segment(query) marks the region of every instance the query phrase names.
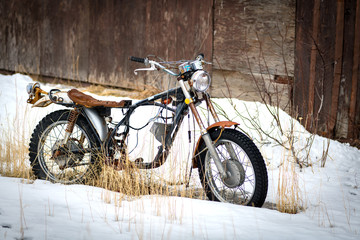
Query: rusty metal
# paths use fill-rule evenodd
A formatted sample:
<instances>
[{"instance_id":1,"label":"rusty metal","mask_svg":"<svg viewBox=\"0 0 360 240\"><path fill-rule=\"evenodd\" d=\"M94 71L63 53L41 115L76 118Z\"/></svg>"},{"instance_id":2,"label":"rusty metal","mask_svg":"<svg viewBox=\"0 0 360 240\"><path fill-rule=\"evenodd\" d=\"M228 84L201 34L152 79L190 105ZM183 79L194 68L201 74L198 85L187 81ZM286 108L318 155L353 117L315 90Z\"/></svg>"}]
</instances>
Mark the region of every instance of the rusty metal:
<instances>
[{"instance_id":1,"label":"rusty metal","mask_svg":"<svg viewBox=\"0 0 360 240\"><path fill-rule=\"evenodd\" d=\"M33 96L29 96L29 100L28 98L27 103L34 104L41 98L44 96L40 94L45 94L47 95L48 93L40 88L39 87L35 87L37 88L34 88L34 92L35 92Z\"/></svg>"},{"instance_id":2,"label":"rusty metal","mask_svg":"<svg viewBox=\"0 0 360 240\"><path fill-rule=\"evenodd\" d=\"M209 94L205 92L204 94L203 92L203 98L205 99L207 106L211 113L215 122L219 122L220 121L218 116L210 99L208 95Z\"/></svg>"},{"instance_id":3,"label":"rusty metal","mask_svg":"<svg viewBox=\"0 0 360 240\"><path fill-rule=\"evenodd\" d=\"M195 106L194 102L190 102L189 105L190 108L197 123L200 128L201 132L202 135L207 132L206 131L206 130L203 123Z\"/></svg>"},{"instance_id":4,"label":"rusty metal","mask_svg":"<svg viewBox=\"0 0 360 240\"><path fill-rule=\"evenodd\" d=\"M71 134L72 133L77 119L80 113L76 108L75 108L71 110L69 115L68 122L67 126L65 131Z\"/></svg>"},{"instance_id":5,"label":"rusty metal","mask_svg":"<svg viewBox=\"0 0 360 240\"><path fill-rule=\"evenodd\" d=\"M211 129L218 127L227 128L233 126L235 126L240 125L238 123L230 121L219 121L221 122L217 122L211 125L207 128L207 132L208 131Z\"/></svg>"}]
</instances>

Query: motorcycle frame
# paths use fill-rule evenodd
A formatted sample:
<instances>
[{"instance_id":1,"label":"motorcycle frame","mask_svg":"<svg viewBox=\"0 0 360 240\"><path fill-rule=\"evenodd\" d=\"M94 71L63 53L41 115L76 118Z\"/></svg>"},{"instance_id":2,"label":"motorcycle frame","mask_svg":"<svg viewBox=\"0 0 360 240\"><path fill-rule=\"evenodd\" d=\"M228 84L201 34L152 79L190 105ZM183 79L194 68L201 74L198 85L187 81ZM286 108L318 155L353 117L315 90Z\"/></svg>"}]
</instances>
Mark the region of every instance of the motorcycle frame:
<instances>
[{"instance_id":1,"label":"motorcycle frame","mask_svg":"<svg viewBox=\"0 0 360 240\"><path fill-rule=\"evenodd\" d=\"M172 146L185 116L188 115L190 110L192 111L203 135L198 140L196 145L192 162L192 166L196 168L198 163L194 160L198 153L198 148L201 144L201 142L205 140L204 135L208 135L208 131L212 131L217 128L221 128L230 127L238 123L226 121L221 122L218 117L207 92L202 93L202 99L199 98L195 92L188 92L193 102L187 103L183 100L187 99L182 88L183 87L177 87L142 100L125 108L120 109L127 109L123 117L107 135L106 139L102 141L99 135L102 131L98 127L94 126L93 122L90 118L89 113L89 108L83 108L81 112L85 117L92 127L94 132L97 133L98 141L102 143L101 149L105 149L106 157L110 157L110 150L112 142L120 127L125 127L124 131L121 133L124 134L124 141L128 136L131 127L130 118L136 109L145 106L156 106L168 110L174 114L171 125L170 124L169 129L165 135L165 138L152 162L144 163L138 162L134 165L139 169L150 169L157 168L163 165L166 161L167 156ZM195 107L203 101L205 101L210 112L216 124L214 124L205 129L205 128ZM168 99L171 97L176 97L176 108L172 108L165 104L157 102L155 101L160 100ZM101 121L105 124L105 120L102 117ZM97 119L101 118L99 115ZM91 113L94 114L95 111Z\"/></svg>"},{"instance_id":2,"label":"motorcycle frame","mask_svg":"<svg viewBox=\"0 0 360 240\"><path fill-rule=\"evenodd\" d=\"M109 133L105 141L101 141L100 138L98 140L102 142L103 146L106 151L106 157L111 157L109 154L112 142L120 127L125 127L121 134L124 134L124 140L128 137L130 129L132 128L130 122L130 118L134 111L139 108L145 106L155 106L163 108L173 113L173 119L168 131L165 135L165 138L152 162L146 163L137 163L136 167L140 169L150 169L160 167L164 163L169 152L175 139L179 129L185 116L189 113L189 107L184 101L184 95L180 87L177 87L152 96L148 98L139 101L125 108L120 109L126 109L124 116L115 126ZM176 108L172 108L167 105L162 103L154 102L158 100L168 99L171 97L176 97ZM83 110L84 115L91 124L91 121Z\"/></svg>"}]
</instances>

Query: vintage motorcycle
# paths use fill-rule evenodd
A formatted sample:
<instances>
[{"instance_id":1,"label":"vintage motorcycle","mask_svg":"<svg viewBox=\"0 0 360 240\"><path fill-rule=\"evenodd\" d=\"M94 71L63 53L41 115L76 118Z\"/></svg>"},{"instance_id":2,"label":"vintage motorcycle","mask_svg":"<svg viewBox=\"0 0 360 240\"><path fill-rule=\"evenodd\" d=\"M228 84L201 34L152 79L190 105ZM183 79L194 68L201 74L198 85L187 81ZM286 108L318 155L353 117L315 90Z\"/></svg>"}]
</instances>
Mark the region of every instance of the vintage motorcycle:
<instances>
[{"instance_id":1,"label":"vintage motorcycle","mask_svg":"<svg viewBox=\"0 0 360 240\"><path fill-rule=\"evenodd\" d=\"M52 103L61 105L68 108L52 112L43 118L35 128L30 140L29 153L32 170L38 178L66 184L83 182L88 178L99 173L103 164L111 165L117 170L122 170L126 162L131 162L132 167L140 169L151 169L160 167L166 160L185 116L192 114L200 130L201 135L197 141L192 159L192 168L198 168L200 180L208 198L212 200L259 207L263 205L267 194L268 182L266 166L258 149L251 139L237 129L237 122L227 121L220 121L207 91L211 82L211 77L203 68L205 64L204 55L200 53L195 60L187 61L168 62L151 60L150 57L145 58L129 57L131 61L146 64L146 68L137 69L133 72L162 70L176 78L179 86L136 102L131 100L113 101L98 100L75 89L68 91L53 89L48 92L41 89L39 83L29 84L27 90L29 97L28 102L35 107L46 107ZM154 106L159 109L156 115L147 121L146 126L151 125L150 131L160 145L153 159L145 162L142 156L132 160L128 157L129 153L128 147L130 135L128 131L142 129L132 126L131 117L134 112L146 106ZM207 110L211 113L214 123L206 128L196 106L206 101ZM111 111L116 109L122 111L122 119L115 123L111 116ZM176 66L176 72L169 66ZM135 147L138 145L139 137L137 137Z\"/></svg>"}]
</instances>

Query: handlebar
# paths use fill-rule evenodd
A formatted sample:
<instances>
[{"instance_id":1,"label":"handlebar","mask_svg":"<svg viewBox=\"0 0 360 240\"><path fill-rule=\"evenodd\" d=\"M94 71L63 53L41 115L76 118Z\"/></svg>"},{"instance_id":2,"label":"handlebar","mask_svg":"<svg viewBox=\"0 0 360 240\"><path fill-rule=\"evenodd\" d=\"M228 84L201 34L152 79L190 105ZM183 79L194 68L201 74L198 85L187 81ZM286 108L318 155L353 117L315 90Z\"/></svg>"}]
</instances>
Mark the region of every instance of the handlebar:
<instances>
[{"instance_id":1,"label":"handlebar","mask_svg":"<svg viewBox=\"0 0 360 240\"><path fill-rule=\"evenodd\" d=\"M174 76L178 76L179 74L172 71L167 68L159 63L159 62L154 61L147 58L141 58L132 56L128 58L130 59L129 60L136 62L145 64L146 66L150 65L150 67L146 68L141 68L134 70L135 75L137 75L137 72L140 71L152 71L161 69L169 74ZM212 64L207 62L206 62L202 59L204 59L204 54L199 54L196 59L196 61L207 64ZM189 61L179 61L177 62L163 62L161 63L169 64L182 63L187 62Z\"/></svg>"},{"instance_id":2,"label":"handlebar","mask_svg":"<svg viewBox=\"0 0 360 240\"><path fill-rule=\"evenodd\" d=\"M141 58L132 56L128 59L135 62L144 63L146 66L150 64L150 66L149 68L145 68L135 69L134 71L135 75L137 75L137 71L152 71L160 69L174 76L178 76L178 74L168 69L164 66L157 62L152 60L150 60L147 58Z\"/></svg>"},{"instance_id":3,"label":"handlebar","mask_svg":"<svg viewBox=\"0 0 360 240\"><path fill-rule=\"evenodd\" d=\"M141 58L132 56L128 59L135 62L144 63L145 63L145 58Z\"/></svg>"}]
</instances>

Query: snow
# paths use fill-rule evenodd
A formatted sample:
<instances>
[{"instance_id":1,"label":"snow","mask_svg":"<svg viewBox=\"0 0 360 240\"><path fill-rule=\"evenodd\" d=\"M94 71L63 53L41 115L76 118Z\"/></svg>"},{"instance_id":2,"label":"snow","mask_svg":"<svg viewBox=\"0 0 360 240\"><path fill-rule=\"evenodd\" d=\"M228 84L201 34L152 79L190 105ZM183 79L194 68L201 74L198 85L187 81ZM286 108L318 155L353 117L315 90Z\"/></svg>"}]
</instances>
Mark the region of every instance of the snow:
<instances>
[{"instance_id":1,"label":"snow","mask_svg":"<svg viewBox=\"0 0 360 240\"><path fill-rule=\"evenodd\" d=\"M221 119L230 119L239 123L243 131L253 138L260 149L267 163L269 179L269 190L265 205L262 209L196 199L155 195L138 197L132 197L92 186L55 184L42 180L30 180L0 176L0 239L251 239L359 239L360 225L360 151L348 145L310 134L295 120L282 111L278 111L282 132L272 119L269 111L263 104L232 99L215 99L216 104L226 110L226 117L221 115ZM0 129L19 132L21 137L28 140L33 128L42 117L58 108L53 104L45 108L32 108L26 103L27 95L24 87L33 80L27 76L16 74L11 76L0 75ZM298 214L285 214L267 207L276 204L284 159L293 159L288 147L290 142L294 143L297 158L310 166L295 169L299 193L302 208ZM325 167L321 167L321 160L324 155L324 148L330 142ZM53 88L68 89L72 87L45 84L41 86L46 90ZM180 145L188 156L187 144ZM186 136L188 127L185 119L184 131ZM251 122L265 131L260 132ZM159 170L166 173L166 165ZM312 139L312 144L310 148L307 144ZM110 99L115 97L98 97Z\"/></svg>"}]
</instances>

